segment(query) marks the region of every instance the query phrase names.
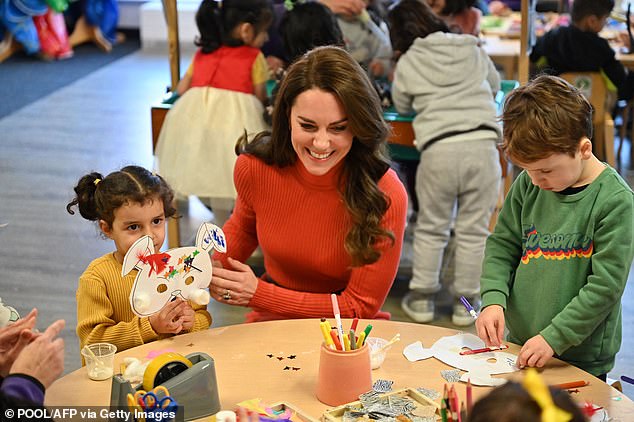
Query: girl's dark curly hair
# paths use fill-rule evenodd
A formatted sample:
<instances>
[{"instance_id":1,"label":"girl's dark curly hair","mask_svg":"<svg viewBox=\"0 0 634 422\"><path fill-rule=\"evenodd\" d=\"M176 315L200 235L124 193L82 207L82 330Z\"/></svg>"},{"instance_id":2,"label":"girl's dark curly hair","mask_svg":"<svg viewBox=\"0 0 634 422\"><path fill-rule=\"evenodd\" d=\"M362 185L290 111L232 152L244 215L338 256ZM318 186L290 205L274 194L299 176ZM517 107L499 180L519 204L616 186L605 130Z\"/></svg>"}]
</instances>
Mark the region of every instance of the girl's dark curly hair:
<instances>
[{"instance_id":1,"label":"girl's dark curly hair","mask_svg":"<svg viewBox=\"0 0 634 422\"><path fill-rule=\"evenodd\" d=\"M158 198L162 201L166 219L176 214L176 210L173 204L174 192L161 176L154 174L141 166L127 166L118 171L113 172L104 177L99 172L93 172L82 176L74 189L76 197L65 207L70 214L74 215L73 207L77 205L80 215L84 218L91 221L104 220L110 228L114 220L114 211L127 203L145 204Z\"/></svg>"}]
</instances>

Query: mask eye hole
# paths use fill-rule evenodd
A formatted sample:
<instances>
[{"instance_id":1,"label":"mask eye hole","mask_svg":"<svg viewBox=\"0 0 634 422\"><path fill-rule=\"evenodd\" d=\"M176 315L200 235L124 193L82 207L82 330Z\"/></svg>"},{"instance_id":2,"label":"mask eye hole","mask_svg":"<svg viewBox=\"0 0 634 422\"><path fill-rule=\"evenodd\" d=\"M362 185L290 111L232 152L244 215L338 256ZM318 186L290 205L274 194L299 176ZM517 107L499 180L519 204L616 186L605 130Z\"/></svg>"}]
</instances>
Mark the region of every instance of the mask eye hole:
<instances>
[{"instance_id":1,"label":"mask eye hole","mask_svg":"<svg viewBox=\"0 0 634 422\"><path fill-rule=\"evenodd\" d=\"M191 285L194 281L194 277L192 276L190 276L186 278L184 282L186 286L187 285Z\"/></svg>"},{"instance_id":2,"label":"mask eye hole","mask_svg":"<svg viewBox=\"0 0 634 422\"><path fill-rule=\"evenodd\" d=\"M162 283L158 285L156 290L157 290L158 293L163 293L167 291L167 287L166 284Z\"/></svg>"}]
</instances>

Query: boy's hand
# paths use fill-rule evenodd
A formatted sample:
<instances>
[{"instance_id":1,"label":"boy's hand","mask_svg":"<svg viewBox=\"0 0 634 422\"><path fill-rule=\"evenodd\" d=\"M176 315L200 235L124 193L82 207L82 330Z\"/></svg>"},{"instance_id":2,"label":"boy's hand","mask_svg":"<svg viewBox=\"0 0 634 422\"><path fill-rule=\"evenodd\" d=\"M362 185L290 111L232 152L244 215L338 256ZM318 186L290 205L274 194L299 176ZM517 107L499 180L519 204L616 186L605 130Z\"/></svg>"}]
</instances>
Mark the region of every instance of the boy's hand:
<instances>
[{"instance_id":1,"label":"boy's hand","mask_svg":"<svg viewBox=\"0 0 634 422\"><path fill-rule=\"evenodd\" d=\"M177 334L184 328L179 318L182 314L186 306L190 306L186 302L180 299L169 302L157 313L150 316L149 319L151 325L154 331L161 334Z\"/></svg>"},{"instance_id":2,"label":"boy's hand","mask_svg":"<svg viewBox=\"0 0 634 422\"><path fill-rule=\"evenodd\" d=\"M504 309L499 305L490 305L483 309L476 321L476 327L478 336L485 342L486 346L500 346L502 343L505 323L504 316Z\"/></svg>"},{"instance_id":3,"label":"boy's hand","mask_svg":"<svg viewBox=\"0 0 634 422\"><path fill-rule=\"evenodd\" d=\"M193 328L195 320L195 312L191 306L188 302L184 301L184 305L183 310L181 314L178 319L182 325L183 330L190 330Z\"/></svg>"},{"instance_id":4,"label":"boy's hand","mask_svg":"<svg viewBox=\"0 0 634 422\"><path fill-rule=\"evenodd\" d=\"M530 367L543 367L548 360L553 357L554 353L552 348L541 335L536 335L528 340L522 347L518 356L517 365L519 368Z\"/></svg>"}]
</instances>

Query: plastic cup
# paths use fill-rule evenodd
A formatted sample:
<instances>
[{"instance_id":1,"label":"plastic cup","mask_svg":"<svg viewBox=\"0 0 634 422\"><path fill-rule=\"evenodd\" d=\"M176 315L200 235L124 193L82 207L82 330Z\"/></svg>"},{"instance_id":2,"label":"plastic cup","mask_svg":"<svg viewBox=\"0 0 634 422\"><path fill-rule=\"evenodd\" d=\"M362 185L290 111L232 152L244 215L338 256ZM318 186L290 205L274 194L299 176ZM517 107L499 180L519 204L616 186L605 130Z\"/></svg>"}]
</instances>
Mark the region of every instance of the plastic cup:
<instances>
[{"instance_id":1,"label":"plastic cup","mask_svg":"<svg viewBox=\"0 0 634 422\"><path fill-rule=\"evenodd\" d=\"M113 344L107 343L96 343L85 346L81 351L81 353L85 360L87 368L87 372L90 379L99 381L109 379L113 376L114 370L114 358L117 348Z\"/></svg>"},{"instance_id":2,"label":"plastic cup","mask_svg":"<svg viewBox=\"0 0 634 422\"><path fill-rule=\"evenodd\" d=\"M389 347L379 350L388 343L388 340L382 338L374 337L370 337L365 340L365 342L368 346L370 350L371 365L371 369L376 369L380 368L384 361L386 356L387 351L392 346L387 346Z\"/></svg>"},{"instance_id":3,"label":"plastic cup","mask_svg":"<svg viewBox=\"0 0 634 422\"><path fill-rule=\"evenodd\" d=\"M338 406L350 402L358 400L358 396L372 389L372 383L369 348L365 344L359 349L348 351L333 350L322 343L320 354L319 370L315 395L319 401L330 406Z\"/></svg>"}]
</instances>

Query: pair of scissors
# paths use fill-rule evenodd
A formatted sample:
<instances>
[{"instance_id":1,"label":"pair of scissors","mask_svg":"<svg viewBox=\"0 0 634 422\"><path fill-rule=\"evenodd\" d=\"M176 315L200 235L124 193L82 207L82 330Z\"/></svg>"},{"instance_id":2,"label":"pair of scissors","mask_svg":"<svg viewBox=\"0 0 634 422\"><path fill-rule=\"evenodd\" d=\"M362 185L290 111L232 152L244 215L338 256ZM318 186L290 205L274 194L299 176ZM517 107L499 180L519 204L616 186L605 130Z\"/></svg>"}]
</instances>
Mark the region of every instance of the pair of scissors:
<instances>
[{"instance_id":1,"label":"pair of scissors","mask_svg":"<svg viewBox=\"0 0 634 422\"><path fill-rule=\"evenodd\" d=\"M151 411L159 409L164 409L170 406L174 406L176 402L169 394L169 392L167 388L163 386L159 386L148 392L141 390L135 393L135 398L139 404L144 410ZM160 399L159 396L163 396Z\"/></svg>"},{"instance_id":2,"label":"pair of scissors","mask_svg":"<svg viewBox=\"0 0 634 422\"><path fill-rule=\"evenodd\" d=\"M127 401L129 410L132 415L140 415L143 411L142 407L139 404L137 397L137 393L133 394L129 393L127 395ZM135 419L138 422L145 422L144 418L139 416L139 417Z\"/></svg>"}]
</instances>

